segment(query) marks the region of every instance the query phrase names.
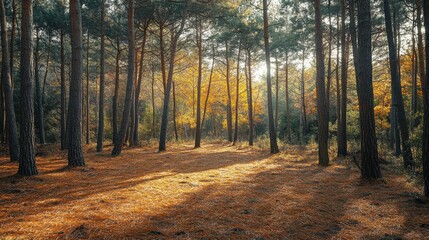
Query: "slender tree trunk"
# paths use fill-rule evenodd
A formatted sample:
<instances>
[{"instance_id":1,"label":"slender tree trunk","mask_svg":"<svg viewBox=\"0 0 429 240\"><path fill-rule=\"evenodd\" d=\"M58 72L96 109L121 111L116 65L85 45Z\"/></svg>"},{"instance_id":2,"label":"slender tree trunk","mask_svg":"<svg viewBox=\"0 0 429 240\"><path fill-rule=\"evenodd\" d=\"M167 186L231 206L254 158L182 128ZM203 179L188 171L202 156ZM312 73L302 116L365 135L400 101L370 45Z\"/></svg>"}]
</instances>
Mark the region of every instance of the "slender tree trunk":
<instances>
[{"instance_id":1,"label":"slender tree trunk","mask_svg":"<svg viewBox=\"0 0 429 240\"><path fill-rule=\"evenodd\" d=\"M41 95L42 99L42 103L44 106L45 102L45 96L46 92L47 78L49 71L51 51L51 47L52 37L50 33L49 32L48 40L48 44L46 56L45 72L44 74L42 91Z\"/></svg>"},{"instance_id":2,"label":"slender tree trunk","mask_svg":"<svg viewBox=\"0 0 429 240\"><path fill-rule=\"evenodd\" d=\"M155 99L154 89L155 83L155 72L153 68L152 69L152 74L151 91L152 109L152 137L155 138L156 138L156 132L155 134L156 124L156 116Z\"/></svg>"},{"instance_id":3,"label":"slender tree trunk","mask_svg":"<svg viewBox=\"0 0 429 240\"><path fill-rule=\"evenodd\" d=\"M423 138L422 156L423 160L424 187L424 193L426 197L429 197L429 88L428 90L429 82L429 78L427 75L422 86L423 87L424 103ZM424 10L425 34L425 38L426 60L426 72L429 72L429 2L424 0Z\"/></svg>"},{"instance_id":4,"label":"slender tree trunk","mask_svg":"<svg viewBox=\"0 0 429 240\"><path fill-rule=\"evenodd\" d=\"M165 62L165 51L163 34L164 28L164 24L162 23L160 23L159 28L160 33L159 37L160 43L160 51L161 69L162 77L163 89L165 92L166 88L166 82L167 80Z\"/></svg>"},{"instance_id":5,"label":"slender tree trunk","mask_svg":"<svg viewBox=\"0 0 429 240\"><path fill-rule=\"evenodd\" d=\"M253 146L254 131L253 104L253 99L252 80L252 68L251 49L249 48L248 47L247 51L248 79L248 108L249 128L249 146Z\"/></svg>"},{"instance_id":6,"label":"slender tree trunk","mask_svg":"<svg viewBox=\"0 0 429 240\"><path fill-rule=\"evenodd\" d=\"M10 52L10 69L11 85L12 89L11 89L13 92L14 80L13 82L14 64L15 45L17 20L18 5L17 0L12 0L12 26L11 33Z\"/></svg>"},{"instance_id":7,"label":"slender tree trunk","mask_svg":"<svg viewBox=\"0 0 429 240\"><path fill-rule=\"evenodd\" d=\"M305 97L305 49L303 49L302 56L301 76L300 87L300 102L301 100L300 109L300 128L299 133L300 139L300 143L302 146L305 142L306 122L306 116Z\"/></svg>"},{"instance_id":8,"label":"slender tree trunk","mask_svg":"<svg viewBox=\"0 0 429 240\"><path fill-rule=\"evenodd\" d=\"M117 139L118 133L118 103L119 91L120 71L120 65L121 51L119 37L117 37L116 40L116 47L117 53L116 51L115 68L115 81L114 94L112 104L113 104L112 109L112 119L113 139L113 143L115 143Z\"/></svg>"},{"instance_id":9,"label":"slender tree trunk","mask_svg":"<svg viewBox=\"0 0 429 240\"><path fill-rule=\"evenodd\" d=\"M141 48L140 68L139 71L137 85L135 95L135 123L133 135L133 141L132 145L134 146L138 146L139 144L139 138L138 131L139 127L140 103L139 98L140 100L140 95L143 78L144 63L145 49L146 42L147 36L147 30L149 26L149 22L146 22L144 26L143 33L143 38Z\"/></svg>"},{"instance_id":10,"label":"slender tree trunk","mask_svg":"<svg viewBox=\"0 0 429 240\"><path fill-rule=\"evenodd\" d=\"M268 11L267 0L263 0L263 4L264 26L264 40L265 54L267 73L267 89L268 111L268 116L269 124L268 122L270 141L270 152L274 154L280 152L277 144L277 137L275 128L274 123L273 113L272 98L272 93L271 74L270 51L269 39L268 22Z\"/></svg>"},{"instance_id":11,"label":"slender tree trunk","mask_svg":"<svg viewBox=\"0 0 429 240\"><path fill-rule=\"evenodd\" d=\"M112 155L116 156L120 154L124 143L129 124L133 91L134 93L134 88L135 54L135 50L134 15L134 0L128 0L128 66L126 94L125 99L122 120L119 132L112 151Z\"/></svg>"},{"instance_id":12,"label":"slender tree trunk","mask_svg":"<svg viewBox=\"0 0 429 240\"><path fill-rule=\"evenodd\" d=\"M315 35L316 55L317 74L316 79L317 105L318 127L318 134L319 156L319 164L323 166L329 166L328 139L328 121L326 100L325 77L325 72L323 50L323 39L322 22L320 0L315 0L315 27L316 31Z\"/></svg>"},{"instance_id":13,"label":"slender tree trunk","mask_svg":"<svg viewBox=\"0 0 429 240\"><path fill-rule=\"evenodd\" d=\"M278 128L279 108L279 65L277 53L276 51L275 56L275 73L276 77L275 90L275 99L276 97L275 104L275 128L277 134Z\"/></svg>"},{"instance_id":14,"label":"slender tree trunk","mask_svg":"<svg viewBox=\"0 0 429 240\"><path fill-rule=\"evenodd\" d=\"M96 148L97 152L102 152L103 148L104 132L104 103L105 81L105 36L104 32L105 10L105 0L101 0L101 4L100 8L101 12L100 27L100 76L99 107L98 122L97 143L97 147ZM87 123L89 119L89 115L87 115Z\"/></svg>"},{"instance_id":15,"label":"slender tree trunk","mask_svg":"<svg viewBox=\"0 0 429 240\"><path fill-rule=\"evenodd\" d=\"M169 68L166 88L164 92L164 100L162 117L161 122L160 136L159 147L159 151L165 151L166 149L167 132L168 118L169 105L170 95L173 79L174 67L177 44L179 38L183 31L186 19L188 5L188 1L185 0L185 6L182 17L181 23L179 28L172 38L170 49L170 53Z\"/></svg>"},{"instance_id":16,"label":"slender tree trunk","mask_svg":"<svg viewBox=\"0 0 429 240\"><path fill-rule=\"evenodd\" d=\"M201 19L197 19L196 26L196 40L198 51L198 70L197 91L197 105L196 126L195 143L194 148L199 148L201 145L201 99L202 71L203 57L203 53L202 32L203 34L202 28L202 24Z\"/></svg>"},{"instance_id":17,"label":"slender tree trunk","mask_svg":"<svg viewBox=\"0 0 429 240\"><path fill-rule=\"evenodd\" d=\"M389 52L390 66L392 82L392 94L394 97L394 107L395 105L398 120L402 143L403 154L404 168L408 169L414 167L414 161L412 155L411 148L409 142L409 135L408 122L406 118L402 93L401 87L401 83L398 66L398 62L396 48L393 35L392 28L392 22L389 3L388 0L383 1L384 8L386 28L389 48Z\"/></svg>"},{"instance_id":18,"label":"slender tree trunk","mask_svg":"<svg viewBox=\"0 0 429 240\"><path fill-rule=\"evenodd\" d=\"M235 121L234 134L233 145L234 143L234 146L238 139L238 131L239 105L239 93L240 75L240 64L241 46L241 41L240 39L238 52L237 59L237 65L236 72L237 70L236 77L236 89L235 116Z\"/></svg>"},{"instance_id":19,"label":"slender tree trunk","mask_svg":"<svg viewBox=\"0 0 429 240\"><path fill-rule=\"evenodd\" d=\"M328 121L329 123L330 115L330 95L332 80L332 44L333 30L331 16L331 0L328 0L328 13L329 29L328 48L328 67L327 78L326 101L327 113L328 117Z\"/></svg>"},{"instance_id":20,"label":"slender tree trunk","mask_svg":"<svg viewBox=\"0 0 429 240\"><path fill-rule=\"evenodd\" d=\"M208 102L210 94L211 87L213 76L215 64L215 47L213 44L212 48L212 52L213 56L212 57L212 61L209 80L207 91L207 94L205 100L204 106L203 115L201 123L201 129L203 128L205 120L207 110Z\"/></svg>"},{"instance_id":21,"label":"slender tree trunk","mask_svg":"<svg viewBox=\"0 0 429 240\"><path fill-rule=\"evenodd\" d=\"M176 88L175 81L172 82L173 94L173 125L175 137L175 140L178 141L178 132L176 118L177 114L176 109L177 109L176 100Z\"/></svg>"},{"instance_id":22,"label":"slender tree trunk","mask_svg":"<svg viewBox=\"0 0 429 240\"><path fill-rule=\"evenodd\" d=\"M14 107L13 96L10 67L10 61L8 45L7 27L6 18L5 8L3 0L1 0L0 3L1 36L2 56L2 86L4 90L6 114L8 133L9 152L9 156L11 161L19 161L20 156L20 152L16 120Z\"/></svg>"},{"instance_id":23,"label":"slender tree trunk","mask_svg":"<svg viewBox=\"0 0 429 240\"><path fill-rule=\"evenodd\" d=\"M412 98L411 109L411 114L412 118L411 125L411 130L413 131L416 126L417 128L417 117L416 117L418 106L417 76L418 70L417 57L416 48L415 29L415 25L414 21L415 17L415 12L413 9L413 13L412 36L412 50L411 48L412 54L412 95L411 100Z\"/></svg>"},{"instance_id":24,"label":"slender tree trunk","mask_svg":"<svg viewBox=\"0 0 429 240\"><path fill-rule=\"evenodd\" d=\"M361 155L362 159L361 170L362 177L366 179L373 179L380 178L381 174L378 159L377 140L375 132L374 103L372 76L372 59L371 36L371 25L370 0L358 0L358 39L359 43L358 54L359 65L358 74L358 96L359 102L361 142Z\"/></svg>"},{"instance_id":25,"label":"slender tree trunk","mask_svg":"<svg viewBox=\"0 0 429 240\"><path fill-rule=\"evenodd\" d=\"M341 128L341 93L340 78L339 74L341 61L340 58L340 41L341 35L340 18L340 12L342 11L338 11L337 14L336 24L337 26L337 44L336 59L337 57L336 64L336 96L336 105L337 125L337 156L341 156L339 153L340 145L341 137L340 139L341 133L340 134ZM353 1L355 0L350 0Z\"/></svg>"},{"instance_id":26,"label":"slender tree trunk","mask_svg":"<svg viewBox=\"0 0 429 240\"><path fill-rule=\"evenodd\" d=\"M341 107L340 114L341 116L339 120L340 124L340 128L338 130L339 139L338 146L338 156L347 156L347 79L348 77L347 70L346 45L348 44L346 40L346 26L345 22L346 14L346 7L345 0L341 0L341 29L342 27L341 34L341 92L341 104L340 109Z\"/></svg>"},{"instance_id":27,"label":"slender tree trunk","mask_svg":"<svg viewBox=\"0 0 429 240\"><path fill-rule=\"evenodd\" d=\"M34 62L35 66L34 70L35 72L34 76L35 80L35 97L36 105L35 103L36 111L36 119L37 123L38 131L39 142L42 144L45 144L44 118L43 111L43 106L41 92L41 88L39 70L39 41L40 43L39 31L40 30L36 29L36 47L34 55Z\"/></svg>"},{"instance_id":28,"label":"slender tree trunk","mask_svg":"<svg viewBox=\"0 0 429 240\"><path fill-rule=\"evenodd\" d=\"M417 30L418 40L417 38L418 44L417 42L418 48L418 55L419 71L419 75L422 87L424 85L425 77L426 76L425 69L425 62L424 55L425 49L423 45L423 41L422 26L422 21L421 17L422 13L422 1L425 2L425 0L416 0L417 16Z\"/></svg>"},{"instance_id":29,"label":"slender tree trunk","mask_svg":"<svg viewBox=\"0 0 429 240\"><path fill-rule=\"evenodd\" d=\"M90 77L89 72L89 54L90 44L90 40L89 29L87 32L87 37L86 56L86 100L86 144L89 144L90 142L90 127L89 129L90 124L89 109L90 109L89 98L89 81ZM83 122L83 117L82 120Z\"/></svg>"},{"instance_id":30,"label":"slender tree trunk","mask_svg":"<svg viewBox=\"0 0 429 240\"><path fill-rule=\"evenodd\" d=\"M289 60L288 52L286 52L285 65L285 88L286 108L286 121L285 138L289 144L290 142L291 144L291 124L290 119L291 117L290 112L290 108L289 89L289 64L288 60Z\"/></svg>"},{"instance_id":31,"label":"slender tree trunk","mask_svg":"<svg viewBox=\"0 0 429 240\"><path fill-rule=\"evenodd\" d=\"M35 140L34 117L34 105L33 76L34 72L33 65L33 21L32 0L22 0L21 39L21 49L20 53L21 57L21 72L20 109L23 114L21 114L20 129L20 154L18 174L30 176L31 175L37 175L38 173L35 160Z\"/></svg>"},{"instance_id":32,"label":"slender tree trunk","mask_svg":"<svg viewBox=\"0 0 429 240\"><path fill-rule=\"evenodd\" d=\"M67 105L66 98L67 91L66 87L65 70L65 47L64 45L65 31L62 29L60 33L60 52L61 64L60 68L61 96L61 115L60 119L61 131L61 150L63 150L67 148L67 142L66 113L66 109Z\"/></svg>"},{"instance_id":33,"label":"slender tree trunk","mask_svg":"<svg viewBox=\"0 0 429 240\"><path fill-rule=\"evenodd\" d=\"M231 102L230 83L230 71L229 52L228 43L229 42L225 41L226 53L226 76L227 96L227 123L228 137L228 141L231 142L233 141L232 132L232 111Z\"/></svg>"}]
</instances>

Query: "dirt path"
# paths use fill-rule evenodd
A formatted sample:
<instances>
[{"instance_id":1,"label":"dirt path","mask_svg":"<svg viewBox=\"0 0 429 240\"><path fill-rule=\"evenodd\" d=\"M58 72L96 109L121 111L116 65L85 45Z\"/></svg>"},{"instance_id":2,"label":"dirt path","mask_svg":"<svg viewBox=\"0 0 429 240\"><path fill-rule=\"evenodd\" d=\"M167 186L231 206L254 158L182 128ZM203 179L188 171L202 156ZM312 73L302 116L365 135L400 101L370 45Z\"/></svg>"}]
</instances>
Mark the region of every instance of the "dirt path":
<instances>
[{"instance_id":1,"label":"dirt path","mask_svg":"<svg viewBox=\"0 0 429 240\"><path fill-rule=\"evenodd\" d=\"M370 184L360 184L359 173L355 168L335 164L325 169L316 164L316 151L293 149L274 157L263 151L247 148L239 149L220 144L210 144L198 150L193 150L189 144L170 149L165 153L156 153L154 149L128 149L119 157L95 154L91 149L86 156L88 167L76 169L65 169L65 153L55 152L38 159L40 176L30 178L17 178L12 175L18 167L3 157L0 161L0 238L62 238L201 239L382 239L401 239L429 239L429 205L418 202L417 191L405 178L393 173L384 172L386 183Z\"/></svg>"}]
</instances>

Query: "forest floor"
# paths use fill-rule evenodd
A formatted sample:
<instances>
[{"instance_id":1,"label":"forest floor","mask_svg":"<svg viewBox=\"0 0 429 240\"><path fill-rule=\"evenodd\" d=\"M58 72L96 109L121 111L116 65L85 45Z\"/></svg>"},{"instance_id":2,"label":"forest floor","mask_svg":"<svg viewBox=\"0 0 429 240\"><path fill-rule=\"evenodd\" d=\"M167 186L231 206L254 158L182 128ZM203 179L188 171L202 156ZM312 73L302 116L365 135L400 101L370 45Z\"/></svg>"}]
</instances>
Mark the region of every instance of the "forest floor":
<instances>
[{"instance_id":1,"label":"forest floor","mask_svg":"<svg viewBox=\"0 0 429 240\"><path fill-rule=\"evenodd\" d=\"M359 171L353 164L343 160L333 160L332 165L326 168L317 165L317 151L309 148L290 147L278 156L256 148L230 146L225 143L203 143L203 147L194 151L189 143L171 146L166 153L157 153L155 147L125 149L120 157L110 157L108 149L102 154L96 153L93 146L85 149L87 167L70 169L66 168L66 152L56 151L57 145L44 146L37 161L40 174L35 177L18 177L13 174L17 171L17 164L9 162L5 156L0 159L0 239L77 239L81 238L108 239L309 239L429 239L429 204L420 198L419 189L399 171L395 171L387 165L383 165L384 180L371 183L361 182Z\"/></svg>"}]
</instances>

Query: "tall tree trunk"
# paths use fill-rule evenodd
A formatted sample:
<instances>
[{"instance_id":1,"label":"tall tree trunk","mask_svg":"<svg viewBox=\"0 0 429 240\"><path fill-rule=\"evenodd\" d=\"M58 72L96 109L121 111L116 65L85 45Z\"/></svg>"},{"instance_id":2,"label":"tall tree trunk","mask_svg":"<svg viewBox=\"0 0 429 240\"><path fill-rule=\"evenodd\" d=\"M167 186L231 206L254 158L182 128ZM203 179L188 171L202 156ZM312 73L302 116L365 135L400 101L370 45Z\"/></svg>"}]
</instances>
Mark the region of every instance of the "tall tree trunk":
<instances>
[{"instance_id":1,"label":"tall tree trunk","mask_svg":"<svg viewBox=\"0 0 429 240\"><path fill-rule=\"evenodd\" d=\"M401 87L401 83L398 66L398 62L396 48L393 35L392 28L392 22L389 3L388 0L383 0L386 27L389 49L390 69L391 73L392 87L392 93L394 97L394 104L396 108L401 140L403 152L404 169L414 168L414 161L412 155L411 148L409 142L409 135L408 122L406 118L402 93Z\"/></svg>"},{"instance_id":2,"label":"tall tree trunk","mask_svg":"<svg viewBox=\"0 0 429 240\"><path fill-rule=\"evenodd\" d=\"M347 156L347 80L348 76L347 71L346 46L348 44L346 40L346 26L345 22L346 14L346 7L345 0L341 0L341 19L342 17L341 24L341 64L341 107L340 114L341 116L339 120L340 124L340 128L338 130L338 156Z\"/></svg>"},{"instance_id":3,"label":"tall tree trunk","mask_svg":"<svg viewBox=\"0 0 429 240\"><path fill-rule=\"evenodd\" d=\"M166 82L167 80L165 62L165 51L163 33L164 35L164 24L162 23L160 23L159 28L160 33L159 37L160 43L160 51L161 69L162 77L163 89L165 92L166 88Z\"/></svg>"},{"instance_id":4,"label":"tall tree trunk","mask_svg":"<svg viewBox=\"0 0 429 240\"><path fill-rule=\"evenodd\" d=\"M132 97L134 90L135 53L135 47L134 10L134 0L128 0L128 64L127 81L126 94L125 98L124 107L120 129L112 151L112 155L116 156L120 154L125 140L129 124L132 101Z\"/></svg>"},{"instance_id":5,"label":"tall tree trunk","mask_svg":"<svg viewBox=\"0 0 429 240\"><path fill-rule=\"evenodd\" d=\"M155 138L156 138L156 132L155 134L156 124L156 116L155 99L154 89L155 83L155 71L152 66L151 72L152 70L152 74L151 91L152 109L152 137Z\"/></svg>"},{"instance_id":6,"label":"tall tree trunk","mask_svg":"<svg viewBox=\"0 0 429 240\"><path fill-rule=\"evenodd\" d=\"M20 129L20 154L18 174L30 176L31 175L37 175L38 173L35 160L35 140L34 117L34 105L33 76L34 72L33 65L33 21L32 0L22 0L21 31L21 49L20 53L21 57L21 72L20 109L23 114L21 114Z\"/></svg>"},{"instance_id":7,"label":"tall tree trunk","mask_svg":"<svg viewBox=\"0 0 429 240\"><path fill-rule=\"evenodd\" d=\"M36 47L34 55L34 62L35 66L34 70L35 72L34 76L35 80L35 97L36 105L35 103L36 111L36 117L38 132L39 141L41 144L45 144L44 118L43 110L43 106L41 94L41 87L39 73L39 50L40 40L39 31L40 30L36 29Z\"/></svg>"},{"instance_id":8,"label":"tall tree trunk","mask_svg":"<svg viewBox=\"0 0 429 240\"><path fill-rule=\"evenodd\" d=\"M140 100L139 102L141 89L143 79L144 61L145 51L145 47L147 36L147 30L149 26L149 22L147 20L144 25L143 32L143 38L141 48L141 56L139 65L140 65L136 90L135 95L135 118L133 130L134 130L133 135L133 141L132 145L134 146L138 146L139 144L139 139L138 132L139 126Z\"/></svg>"},{"instance_id":9,"label":"tall tree trunk","mask_svg":"<svg viewBox=\"0 0 429 240\"><path fill-rule=\"evenodd\" d=\"M417 38L418 44L417 42L418 48L418 55L419 71L419 75L422 87L424 85L425 77L426 76L425 69L425 62L424 55L425 49L423 45L423 41L422 26L422 21L421 17L422 13L422 1L425 2L424 0L416 0L417 16L417 30L418 40Z\"/></svg>"},{"instance_id":10,"label":"tall tree trunk","mask_svg":"<svg viewBox=\"0 0 429 240\"><path fill-rule=\"evenodd\" d=\"M211 87L213 76L215 64L215 47L213 44L212 48L212 52L213 56L212 57L212 61L209 80L207 91L207 94L205 100L203 114L201 124L201 129L203 128L205 120L207 110L208 102L210 94Z\"/></svg>"},{"instance_id":11,"label":"tall tree trunk","mask_svg":"<svg viewBox=\"0 0 429 240\"><path fill-rule=\"evenodd\" d=\"M195 143L194 147L198 149L201 145L201 99L202 71L203 57L203 53L202 32L203 34L202 27L202 20L197 18L196 27L196 40L198 51L198 70L197 91L197 107L196 124Z\"/></svg>"},{"instance_id":12,"label":"tall tree trunk","mask_svg":"<svg viewBox=\"0 0 429 240\"><path fill-rule=\"evenodd\" d=\"M325 77L325 72L323 50L323 39L322 22L320 0L315 0L315 27L316 31L315 36L317 73L316 80L317 104L318 128L318 132L319 158L319 164L323 166L329 166L328 139L328 121L326 100Z\"/></svg>"},{"instance_id":13,"label":"tall tree trunk","mask_svg":"<svg viewBox=\"0 0 429 240\"><path fill-rule=\"evenodd\" d=\"M377 141L375 131L374 102L372 76L372 59L371 36L371 25L370 0L358 0L358 47L358 58L359 62L358 77L358 97L359 101L361 144L361 155L362 159L361 170L362 177L366 179L375 179L381 177L381 173L378 158Z\"/></svg>"},{"instance_id":14,"label":"tall tree trunk","mask_svg":"<svg viewBox=\"0 0 429 240\"><path fill-rule=\"evenodd\" d=\"M299 134L300 138L299 141L302 146L305 142L306 125L306 115L305 96L305 49L303 49L302 56L301 76L300 87L300 100L301 104L300 105L301 110L300 108Z\"/></svg>"},{"instance_id":15,"label":"tall tree trunk","mask_svg":"<svg viewBox=\"0 0 429 240\"><path fill-rule=\"evenodd\" d=\"M9 152L9 156L11 161L19 161L20 156L20 152L16 120L14 107L13 96L10 67L10 61L8 45L7 27L6 18L5 8L3 0L1 0L0 3L1 36L2 56L2 86L4 90L6 114L8 133Z\"/></svg>"},{"instance_id":16,"label":"tall tree trunk","mask_svg":"<svg viewBox=\"0 0 429 240\"><path fill-rule=\"evenodd\" d=\"M248 96L248 108L249 128L249 146L253 146L254 130L253 111L253 99L252 80L252 67L251 50L249 47L247 50L247 58L248 64L247 62L248 70Z\"/></svg>"},{"instance_id":17,"label":"tall tree trunk","mask_svg":"<svg viewBox=\"0 0 429 240\"><path fill-rule=\"evenodd\" d=\"M180 140L178 138L178 132L176 118L177 114L176 109L177 109L176 96L176 88L175 81L172 82L173 94L173 124L175 139L176 141Z\"/></svg>"},{"instance_id":18,"label":"tall tree trunk","mask_svg":"<svg viewBox=\"0 0 429 240\"><path fill-rule=\"evenodd\" d=\"M86 95L85 93L86 101L86 144L89 144L90 142L90 127L89 129L90 124L89 109L90 109L89 98L89 82L90 78L89 71L89 54L90 44L90 40L89 29L87 32L87 37L86 56ZM83 84L82 86L82 92L83 90ZM82 120L83 122L83 117Z\"/></svg>"},{"instance_id":19,"label":"tall tree trunk","mask_svg":"<svg viewBox=\"0 0 429 240\"><path fill-rule=\"evenodd\" d=\"M285 62L285 88L286 108L286 115L285 113L286 119L285 138L289 144L290 142L291 144L291 127L290 116L291 118L290 112L290 108L289 89L289 64L288 60L289 56L287 51L286 53Z\"/></svg>"},{"instance_id":20,"label":"tall tree trunk","mask_svg":"<svg viewBox=\"0 0 429 240\"><path fill-rule=\"evenodd\" d=\"M411 124L411 130L413 131L416 126L417 128L417 117L416 117L418 106L417 76L418 70L417 57L416 48L415 29L415 25L414 21L415 17L415 12L413 9L413 13L412 36L412 50L411 48L412 54L412 83L411 112L412 119Z\"/></svg>"},{"instance_id":21,"label":"tall tree trunk","mask_svg":"<svg viewBox=\"0 0 429 240\"><path fill-rule=\"evenodd\" d=\"M115 81L114 94L112 104L112 119L113 139L113 143L115 143L117 139L118 133L118 105L119 91L120 71L120 65L121 51L119 37L117 37L116 40L116 47L117 53L116 51L115 66Z\"/></svg>"},{"instance_id":22,"label":"tall tree trunk","mask_svg":"<svg viewBox=\"0 0 429 240\"><path fill-rule=\"evenodd\" d=\"M275 73L276 77L275 90L275 99L276 97L275 104L275 128L277 134L278 127L279 109L279 65L277 53L278 54L276 51L275 56Z\"/></svg>"},{"instance_id":23,"label":"tall tree trunk","mask_svg":"<svg viewBox=\"0 0 429 240\"><path fill-rule=\"evenodd\" d=\"M84 166L85 164L82 148L82 75L83 49L82 32L81 7L80 0L70 0L71 37L72 56L71 73L69 99L68 117L67 126L69 128L68 165L71 166Z\"/></svg>"},{"instance_id":24,"label":"tall tree trunk","mask_svg":"<svg viewBox=\"0 0 429 240\"><path fill-rule=\"evenodd\" d=\"M231 102L230 83L230 69L229 52L228 43L229 42L225 41L226 53L226 76L227 96L227 125L228 137L228 141L231 142L233 141L232 128L232 109Z\"/></svg>"},{"instance_id":25,"label":"tall tree trunk","mask_svg":"<svg viewBox=\"0 0 429 240\"><path fill-rule=\"evenodd\" d=\"M169 69L166 88L164 92L164 100L162 116L161 123L160 136L159 147L159 151L165 151L166 149L167 132L168 118L169 105L170 95L173 79L175 59L177 44L179 38L183 31L186 19L187 12L188 6L188 2L189 1L185 0L185 5L180 26L179 28L172 38L170 49Z\"/></svg>"},{"instance_id":26,"label":"tall tree trunk","mask_svg":"<svg viewBox=\"0 0 429 240\"><path fill-rule=\"evenodd\" d=\"M10 66L11 84L12 90L13 92L14 80L13 82L14 64L15 44L16 35L16 31L17 21L18 5L17 0L12 0L12 26L11 33L10 52Z\"/></svg>"},{"instance_id":27,"label":"tall tree trunk","mask_svg":"<svg viewBox=\"0 0 429 240\"><path fill-rule=\"evenodd\" d=\"M238 138L238 132L239 104L239 100L240 94L239 90L240 78L240 64L241 46L241 39L239 42L239 46L237 58L236 79L236 89L235 116L235 120L234 135L233 144L235 144L237 142Z\"/></svg>"},{"instance_id":28,"label":"tall tree trunk","mask_svg":"<svg viewBox=\"0 0 429 240\"><path fill-rule=\"evenodd\" d=\"M340 41L341 35L340 18L340 12L342 11L338 11L337 14L336 24L337 26L337 39L336 64L336 71L335 69L336 75L336 105L337 125L337 156L340 156L339 151L340 147L340 143L341 119L341 93L340 78L339 74L341 61L340 56ZM353 1L355 0L350 0Z\"/></svg>"},{"instance_id":29,"label":"tall tree trunk","mask_svg":"<svg viewBox=\"0 0 429 240\"><path fill-rule=\"evenodd\" d=\"M61 60L60 67L61 97L61 115L60 119L61 131L61 150L63 150L67 148L67 143L66 112L66 106L67 108L66 97L67 91L66 87L65 70L65 45L64 47L65 30L61 29L60 36L60 56Z\"/></svg>"},{"instance_id":30,"label":"tall tree trunk","mask_svg":"<svg viewBox=\"0 0 429 240\"><path fill-rule=\"evenodd\" d=\"M98 125L97 140L97 146L96 148L97 152L101 152L103 150L104 130L104 103L105 81L105 36L104 32L105 10L105 0L101 0L101 4L100 8L101 8L100 31L100 70L99 103ZM89 120L89 116L87 114L87 121Z\"/></svg>"},{"instance_id":31,"label":"tall tree trunk","mask_svg":"<svg viewBox=\"0 0 429 240\"><path fill-rule=\"evenodd\" d=\"M270 152L274 154L280 152L277 143L277 136L274 124L273 112L272 99L272 94L271 73L270 52L268 24L268 11L267 0L263 0L263 6L264 28L264 40L265 54L267 73L267 90L268 112L268 118L269 122L268 124L270 140Z\"/></svg>"},{"instance_id":32,"label":"tall tree trunk","mask_svg":"<svg viewBox=\"0 0 429 240\"><path fill-rule=\"evenodd\" d=\"M424 96L424 111L423 142L422 153L423 163L424 185L424 193L426 197L429 197L429 88L428 90L429 82L429 78L427 75L422 85ZM429 2L424 0L424 10L425 34L426 64L426 72L429 72Z\"/></svg>"},{"instance_id":33,"label":"tall tree trunk","mask_svg":"<svg viewBox=\"0 0 429 240\"><path fill-rule=\"evenodd\" d=\"M329 29L328 48L328 65L326 93L326 103L327 111L328 121L329 123L330 115L330 95L332 80L332 44L333 30L331 16L331 0L328 0L328 13Z\"/></svg>"},{"instance_id":34,"label":"tall tree trunk","mask_svg":"<svg viewBox=\"0 0 429 240\"><path fill-rule=\"evenodd\" d=\"M41 95L42 99L42 103L44 106L45 102L45 98L47 81L47 75L48 77L50 63L51 49L52 36L50 32L48 38L48 43L46 55L45 73L44 74L42 91Z\"/></svg>"}]
</instances>

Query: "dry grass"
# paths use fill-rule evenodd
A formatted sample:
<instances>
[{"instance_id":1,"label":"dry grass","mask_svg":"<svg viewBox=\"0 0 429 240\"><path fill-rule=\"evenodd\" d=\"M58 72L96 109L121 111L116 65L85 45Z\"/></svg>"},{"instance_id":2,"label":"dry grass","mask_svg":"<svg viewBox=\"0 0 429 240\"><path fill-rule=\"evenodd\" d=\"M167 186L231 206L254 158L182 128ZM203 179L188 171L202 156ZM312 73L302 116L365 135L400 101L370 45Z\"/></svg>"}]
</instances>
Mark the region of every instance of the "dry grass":
<instances>
[{"instance_id":1,"label":"dry grass","mask_svg":"<svg viewBox=\"0 0 429 240\"><path fill-rule=\"evenodd\" d=\"M167 153L156 153L155 148L128 149L119 157L111 157L106 152L102 155L95 153L93 148L89 148L86 155L87 167L72 169L63 168L66 164L66 153L53 151L38 159L40 175L36 177L20 178L14 176L17 166L3 157L0 161L0 239L44 239L48 238L71 239L82 238L113 239L311 239L391 239L395 236L405 239L429 239L429 206L419 201L417 189L407 182L406 177L384 171L385 181L371 184L360 182L358 170L338 163L326 168L316 165L317 151L293 148L284 153L274 156L260 150L247 147L233 147L219 143L212 143L194 151L191 145L184 144L170 148ZM57 146L46 146L45 151L57 148Z\"/></svg>"}]
</instances>

